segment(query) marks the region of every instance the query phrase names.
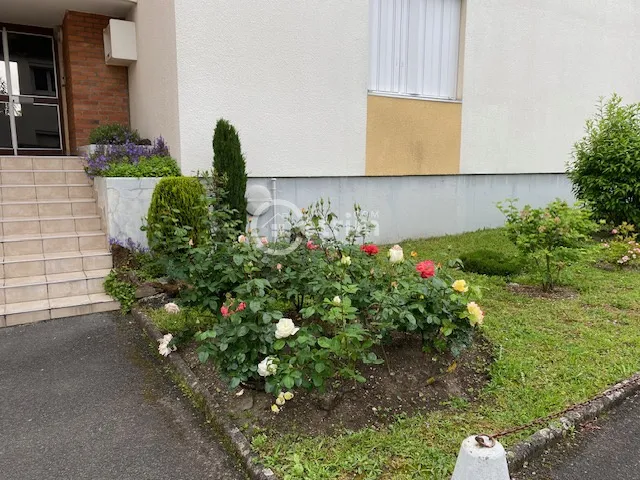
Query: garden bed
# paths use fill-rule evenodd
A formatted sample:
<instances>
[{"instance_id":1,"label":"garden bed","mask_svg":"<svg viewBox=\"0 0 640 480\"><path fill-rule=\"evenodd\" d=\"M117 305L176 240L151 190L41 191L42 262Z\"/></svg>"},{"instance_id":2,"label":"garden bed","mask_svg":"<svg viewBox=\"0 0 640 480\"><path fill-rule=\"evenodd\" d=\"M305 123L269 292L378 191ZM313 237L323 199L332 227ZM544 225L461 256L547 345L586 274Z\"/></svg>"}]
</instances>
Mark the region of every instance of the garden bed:
<instances>
[{"instance_id":1,"label":"garden bed","mask_svg":"<svg viewBox=\"0 0 640 480\"><path fill-rule=\"evenodd\" d=\"M479 351L467 353L454 372L429 385L423 378L449 366L450 359L443 359L415 383L417 393L439 392L432 403L425 402L422 409L407 408L407 413L397 416L368 415L377 401L363 400L359 408L367 413L369 424L364 415L341 427L339 414L317 415L318 406L297 389L294 399L277 415L262 407L255 423L262 428L246 430L265 465L274 469L281 479L413 479L424 478L445 479L450 477L460 443L467 435L495 431L524 424L590 398L640 369L640 273L627 269L604 271L586 258L567 270L563 286L576 293L569 298L539 298L508 289L505 279L467 273L464 278L481 286L484 294L482 302L487 314L481 333L491 345L492 361L488 377L483 373L475 381L462 379L466 374L478 375L471 365L478 361ZM481 246L516 254L502 230L490 230L455 236L403 243L405 251L415 250L421 257L444 262ZM214 379L209 366L200 366L188 348L184 353L193 367L217 394L227 398L229 405L239 398ZM501 439L508 447L531 434L537 427ZM447 391L444 378L453 379L459 385L473 385L473 395L461 388ZM509 280L522 285L532 285L536 281L524 274ZM369 386L377 395L386 397L385 382L375 386L375 379ZM238 426L249 427L246 415L236 414ZM381 377L387 375L385 365L374 367ZM390 357L391 371L402 360ZM424 358L421 352L415 351L417 358ZM287 428L295 423L303 427ZM254 409L261 403L254 400Z\"/></svg>"},{"instance_id":2,"label":"garden bed","mask_svg":"<svg viewBox=\"0 0 640 480\"><path fill-rule=\"evenodd\" d=\"M395 422L397 416L446 409L452 400L465 403L473 401L488 381L488 370L491 360L491 350L488 344L480 339L457 360L450 355L424 354L419 337L399 334L380 354L388 359L386 365L360 365L359 370L368 381L362 384L355 382L334 383L324 393L296 391L295 400L288 403L276 417L270 411L274 396L265 393L263 387L252 385L242 385L232 392L228 388L228 384L218 377L211 363L203 364L199 361L194 344L182 349L181 354L189 366L229 415L251 432L267 429L282 435L294 432L306 435L330 434L347 430L354 431L367 427L380 428Z\"/></svg>"}]
</instances>

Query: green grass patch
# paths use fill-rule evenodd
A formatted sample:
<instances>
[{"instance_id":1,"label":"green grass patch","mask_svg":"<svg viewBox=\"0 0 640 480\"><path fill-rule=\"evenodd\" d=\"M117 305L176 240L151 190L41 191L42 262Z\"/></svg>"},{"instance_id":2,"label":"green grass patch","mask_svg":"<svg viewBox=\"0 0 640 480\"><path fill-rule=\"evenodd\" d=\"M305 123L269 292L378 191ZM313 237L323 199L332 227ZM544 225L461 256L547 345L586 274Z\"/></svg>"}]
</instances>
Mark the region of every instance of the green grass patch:
<instances>
[{"instance_id":1,"label":"green grass patch","mask_svg":"<svg viewBox=\"0 0 640 480\"><path fill-rule=\"evenodd\" d=\"M385 479L449 479L460 443L467 435L492 432L520 425L586 400L640 369L640 271L605 271L594 266L587 258L568 269L564 284L580 292L575 298L556 300L529 297L509 292L502 278L460 272L460 277L482 287L484 297L480 303L486 314L483 334L493 343L495 360L490 371L491 377L478 402L467 404L460 402L445 410L398 420L388 427L312 438L293 435L279 437L268 432L260 435L254 445L265 463L285 480L355 479L362 480ZM502 230L485 230L472 233L424 240L406 241L402 245L406 253L416 250L419 259L431 259L444 264L466 252L485 248L513 255L518 254ZM503 444L510 445L532 432L528 431L502 439ZM517 282L532 281L527 276L513 278Z\"/></svg>"},{"instance_id":2,"label":"green grass patch","mask_svg":"<svg viewBox=\"0 0 640 480\"><path fill-rule=\"evenodd\" d=\"M181 307L179 313L168 313L163 308L155 309L147 309L145 312L162 333L169 333L187 338L191 338L195 332L206 330L212 326L215 322L216 318L210 311L191 307Z\"/></svg>"}]
</instances>

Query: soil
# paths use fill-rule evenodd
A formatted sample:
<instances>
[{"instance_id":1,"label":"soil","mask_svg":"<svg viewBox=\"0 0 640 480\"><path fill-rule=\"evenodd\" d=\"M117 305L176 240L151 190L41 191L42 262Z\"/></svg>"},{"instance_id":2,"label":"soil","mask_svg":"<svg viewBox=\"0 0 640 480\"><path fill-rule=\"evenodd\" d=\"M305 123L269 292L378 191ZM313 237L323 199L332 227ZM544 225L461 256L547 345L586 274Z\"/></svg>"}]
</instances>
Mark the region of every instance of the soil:
<instances>
[{"instance_id":1,"label":"soil","mask_svg":"<svg viewBox=\"0 0 640 480\"><path fill-rule=\"evenodd\" d=\"M117 244L113 244L111 247L111 251L113 259L113 264L114 268L134 268L138 265L135 265L135 258L130 250Z\"/></svg>"},{"instance_id":2,"label":"soil","mask_svg":"<svg viewBox=\"0 0 640 480\"><path fill-rule=\"evenodd\" d=\"M541 286L533 285L523 285L511 283L507 284L507 288L510 292L535 298L540 298L553 300L568 299L572 299L578 297L579 295L578 291L569 287L556 286L553 291L544 291Z\"/></svg>"},{"instance_id":3,"label":"soil","mask_svg":"<svg viewBox=\"0 0 640 480\"><path fill-rule=\"evenodd\" d=\"M251 428L267 428L275 432L314 435L346 430L353 431L366 427L381 427L394 421L397 415L433 411L447 408L450 400L473 402L489 379L488 370L492 361L491 346L483 338L477 338L473 346L457 359L449 355L426 354L422 351L421 340L415 336L402 334L395 337L391 344L385 347L388 362L383 365L361 365L358 370L367 379L366 383L345 382L332 385L324 394L296 390L294 399L286 403L279 414L273 414L270 409L274 401L273 396L244 385L233 391L229 391L226 384L217 375L211 363L200 364L193 345L181 351L185 360L223 408L229 412L239 425ZM379 351L379 356L383 358L384 353Z\"/></svg>"}]
</instances>

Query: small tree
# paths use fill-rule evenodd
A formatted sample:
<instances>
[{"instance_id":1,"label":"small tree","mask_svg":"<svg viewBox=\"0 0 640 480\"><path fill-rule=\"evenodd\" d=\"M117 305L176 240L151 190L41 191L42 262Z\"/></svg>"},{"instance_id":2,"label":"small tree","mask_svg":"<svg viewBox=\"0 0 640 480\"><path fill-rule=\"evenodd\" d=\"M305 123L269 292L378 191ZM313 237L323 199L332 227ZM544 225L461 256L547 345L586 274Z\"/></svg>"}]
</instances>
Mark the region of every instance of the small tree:
<instances>
[{"instance_id":1,"label":"small tree","mask_svg":"<svg viewBox=\"0 0 640 480\"><path fill-rule=\"evenodd\" d=\"M237 212L237 218L240 223L240 228L244 230L246 223L246 212L247 202L245 197L247 180L245 159L242 153L240 140L237 131L229 122L224 119L219 119L214 132L213 141L214 158L213 163L215 174L226 181L227 201L229 207Z\"/></svg>"},{"instance_id":2,"label":"small tree","mask_svg":"<svg viewBox=\"0 0 640 480\"><path fill-rule=\"evenodd\" d=\"M635 224L640 224L640 104L623 105L621 96L614 94L608 102L601 99L594 119L589 119L586 124L586 133L583 139L576 143L573 155L575 160L569 166L567 173L573 184L573 190L577 198L589 204L597 219L603 219L615 226L625 221Z\"/></svg>"}]
</instances>

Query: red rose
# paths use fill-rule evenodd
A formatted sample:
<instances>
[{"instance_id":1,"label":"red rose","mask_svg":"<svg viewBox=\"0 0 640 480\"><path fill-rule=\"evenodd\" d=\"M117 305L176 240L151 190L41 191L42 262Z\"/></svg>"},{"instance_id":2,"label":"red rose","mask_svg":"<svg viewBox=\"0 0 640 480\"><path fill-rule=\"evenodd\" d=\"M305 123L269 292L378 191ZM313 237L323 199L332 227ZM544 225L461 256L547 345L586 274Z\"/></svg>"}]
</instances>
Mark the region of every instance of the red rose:
<instances>
[{"instance_id":1,"label":"red rose","mask_svg":"<svg viewBox=\"0 0 640 480\"><path fill-rule=\"evenodd\" d=\"M434 262L430 260L425 261L421 262L416 265L416 271L419 272L422 278L429 278L434 276L436 272L436 267Z\"/></svg>"},{"instance_id":2,"label":"red rose","mask_svg":"<svg viewBox=\"0 0 640 480\"><path fill-rule=\"evenodd\" d=\"M318 247L320 246L314 244L312 240L308 240L308 241L306 245L307 249L311 250L315 250L321 247Z\"/></svg>"},{"instance_id":3,"label":"red rose","mask_svg":"<svg viewBox=\"0 0 640 480\"><path fill-rule=\"evenodd\" d=\"M376 245L372 244L368 244L370 245L361 245L360 250L371 256L379 253L379 249Z\"/></svg>"}]
</instances>

